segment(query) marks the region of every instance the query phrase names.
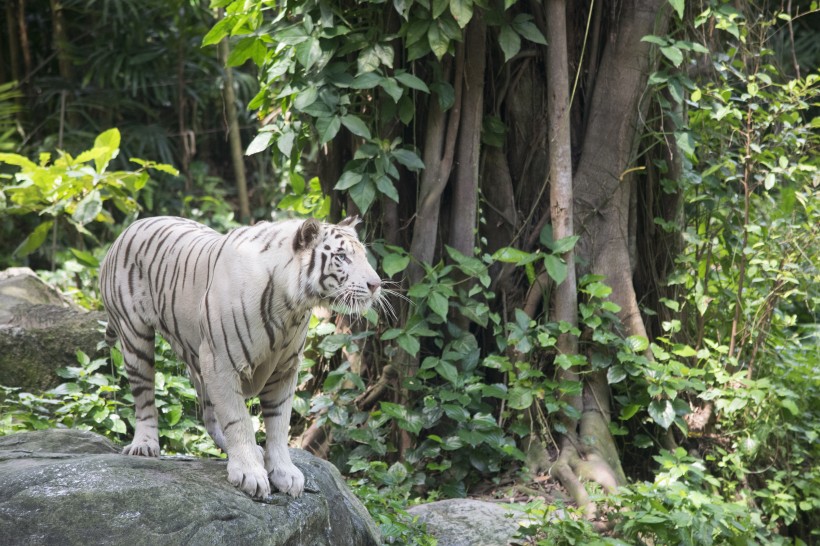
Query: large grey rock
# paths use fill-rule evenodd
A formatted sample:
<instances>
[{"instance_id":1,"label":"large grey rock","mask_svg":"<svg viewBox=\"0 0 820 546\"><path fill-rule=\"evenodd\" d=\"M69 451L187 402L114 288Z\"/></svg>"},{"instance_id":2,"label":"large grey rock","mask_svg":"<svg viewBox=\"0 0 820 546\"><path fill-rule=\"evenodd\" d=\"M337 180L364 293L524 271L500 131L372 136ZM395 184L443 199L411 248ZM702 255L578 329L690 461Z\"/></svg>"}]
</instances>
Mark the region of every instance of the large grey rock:
<instances>
[{"instance_id":1,"label":"large grey rock","mask_svg":"<svg viewBox=\"0 0 820 546\"><path fill-rule=\"evenodd\" d=\"M106 319L104 313L84 311L41 280L34 272L27 268L11 268L0 272L0 384L34 390L42 390L57 386L61 380L54 372L60 367L77 365L76 351L81 350L90 356L95 355L97 345L103 338L98 321Z\"/></svg>"},{"instance_id":2,"label":"large grey rock","mask_svg":"<svg viewBox=\"0 0 820 546\"><path fill-rule=\"evenodd\" d=\"M418 516L420 522L426 523L428 533L437 538L437 546L507 546L519 528L520 517L515 505L505 505L471 499L449 499L415 506L407 510L411 515Z\"/></svg>"},{"instance_id":3,"label":"large grey rock","mask_svg":"<svg viewBox=\"0 0 820 546\"><path fill-rule=\"evenodd\" d=\"M363 506L348 489L334 466L301 450L290 450L293 461L306 475L306 492L298 499L277 493L262 502L254 501L227 482L225 461L172 457L157 459L119 455L119 448L98 434L69 430L49 430L0 437L0 544L29 545L143 544L158 545L196 544L234 544L316 546L367 546L380 544L379 531Z\"/></svg>"}]
</instances>

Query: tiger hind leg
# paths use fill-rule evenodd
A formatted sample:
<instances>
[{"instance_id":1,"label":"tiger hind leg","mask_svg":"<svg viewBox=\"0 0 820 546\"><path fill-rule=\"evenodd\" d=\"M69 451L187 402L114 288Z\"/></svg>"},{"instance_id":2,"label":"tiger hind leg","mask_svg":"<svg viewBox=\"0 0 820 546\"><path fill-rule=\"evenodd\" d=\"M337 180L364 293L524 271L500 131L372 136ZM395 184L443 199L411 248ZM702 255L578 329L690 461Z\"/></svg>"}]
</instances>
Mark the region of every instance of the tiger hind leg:
<instances>
[{"instance_id":1,"label":"tiger hind leg","mask_svg":"<svg viewBox=\"0 0 820 546\"><path fill-rule=\"evenodd\" d=\"M123 454L130 455L157 457L160 453L158 433L158 413L155 402L154 331L150 326L144 326L146 331L142 332L124 330L120 336L124 365L130 384L135 406L135 431L132 443L123 449Z\"/></svg>"}]
</instances>

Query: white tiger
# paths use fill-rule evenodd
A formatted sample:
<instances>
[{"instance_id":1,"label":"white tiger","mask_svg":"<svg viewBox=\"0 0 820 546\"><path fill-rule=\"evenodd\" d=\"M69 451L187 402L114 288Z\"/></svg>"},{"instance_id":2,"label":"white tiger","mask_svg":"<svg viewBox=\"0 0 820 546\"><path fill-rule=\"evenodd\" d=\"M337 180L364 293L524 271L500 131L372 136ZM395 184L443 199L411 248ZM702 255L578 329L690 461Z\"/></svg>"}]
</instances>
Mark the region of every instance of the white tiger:
<instances>
[{"instance_id":1,"label":"white tiger","mask_svg":"<svg viewBox=\"0 0 820 546\"><path fill-rule=\"evenodd\" d=\"M359 219L350 217L335 225L310 220L290 220L237 228L224 235L194 221L173 217L155 217L136 221L117 238L100 267L101 294L109 319L105 340L111 345L119 338L135 404L136 424L133 441L122 452L129 455L159 456L158 417L154 396L154 336L158 331L186 364L201 404L205 426L216 444L228 454L228 480L254 498L270 495L270 485L295 497L304 490L304 475L291 461L287 446L291 407L312 307L322 304L341 304L348 312L361 313L382 301L381 279L367 261L365 249L354 230ZM244 399L259 395L267 438L264 451L256 445L251 421Z\"/></svg>"}]
</instances>

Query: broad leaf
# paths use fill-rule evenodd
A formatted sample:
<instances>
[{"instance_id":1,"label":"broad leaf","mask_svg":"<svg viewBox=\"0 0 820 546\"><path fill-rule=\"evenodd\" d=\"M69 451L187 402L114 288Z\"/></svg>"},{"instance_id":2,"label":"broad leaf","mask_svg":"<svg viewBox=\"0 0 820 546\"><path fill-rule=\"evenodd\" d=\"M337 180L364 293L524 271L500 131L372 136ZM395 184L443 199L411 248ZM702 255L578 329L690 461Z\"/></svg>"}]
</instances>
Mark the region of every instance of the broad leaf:
<instances>
[{"instance_id":1,"label":"broad leaf","mask_svg":"<svg viewBox=\"0 0 820 546\"><path fill-rule=\"evenodd\" d=\"M382 260L382 270L390 277L397 273L404 271L409 264L410 260L409 256L405 256L395 253L391 253L384 256Z\"/></svg>"},{"instance_id":2,"label":"broad leaf","mask_svg":"<svg viewBox=\"0 0 820 546\"><path fill-rule=\"evenodd\" d=\"M547 273L557 284L561 284L566 279L568 272L568 267L565 261L559 257L551 254L544 256L544 263Z\"/></svg>"},{"instance_id":3,"label":"broad leaf","mask_svg":"<svg viewBox=\"0 0 820 546\"><path fill-rule=\"evenodd\" d=\"M368 176L362 180L362 182L351 187L348 193L361 212L362 214L366 213L376 196L376 189L372 181Z\"/></svg>"},{"instance_id":4,"label":"broad leaf","mask_svg":"<svg viewBox=\"0 0 820 546\"><path fill-rule=\"evenodd\" d=\"M367 139L371 139L371 134L369 129L365 123L359 117L352 115L346 115L341 117L341 123L352 133L357 136Z\"/></svg>"},{"instance_id":5,"label":"broad leaf","mask_svg":"<svg viewBox=\"0 0 820 546\"><path fill-rule=\"evenodd\" d=\"M345 171L342 175L336 184L334 189L341 191L346 190L350 188L359 183L362 179L362 174L354 171Z\"/></svg>"},{"instance_id":6,"label":"broad leaf","mask_svg":"<svg viewBox=\"0 0 820 546\"><path fill-rule=\"evenodd\" d=\"M99 191L95 190L86 195L78 204L72 216L72 219L79 224L83 225L92 222L100 212L102 209L102 201Z\"/></svg>"},{"instance_id":7,"label":"broad leaf","mask_svg":"<svg viewBox=\"0 0 820 546\"><path fill-rule=\"evenodd\" d=\"M430 292L428 299L428 304L431 310L443 319L446 320L449 306L448 305L448 298L439 292Z\"/></svg>"},{"instance_id":8,"label":"broad leaf","mask_svg":"<svg viewBox=\"0 0 820 546\"><path fill-rule=\"evenodd\" d=\"M319 134L320 144L324 144L333 139L338 132L341 126L341 122L339 116L334 116L330 117L324 117L316 119L316 128Z\"/></svg>"},{"instance_id":9,"label":"broad leaf","mask_svg":"<svg viewBox=\"0 0 820 546\"><path fill-rule=\"evenodd\" d=\"M458 371L456 367L452 364L444 360L439 360L436 364L435 369L439 375L449 381L451 384L456 385L458 384Z\"/></svg>"},{"instance_id":10,"label":"broad leaf","mask_svg":"<svg viewBox=\"0 0 820 546\"><path fill-rule=\"evenodd\" d=\"M674 421L675 417L675 413L673 405L671 401L667 399L662 400L653 400L648 407L648 412L651 418L659 425L665 429L668 429Z\"/></svg>"},{"instance_id":11,"label":"broad leaf","mask_svg":"<svg viewBox=\"0 0 820 546\"><path fill-rule=\"evenodd\" d=\"M391 154L396 161L413 171L424 169L424 164L416 153L407 149L396 149L391 152Z\"/></svg>"},{"instance_id":12,"label":"broad leaf","mask_svg":"<svg viewBox=\"0 0 820 546\"><path fill-rule=\"evenodd\" d=\"M529 16L520 13L513 21L512 25L516 32L528 41L542 45L547 45L547 42L543 35L536 25L531 21Z\"/></svg>"},{"instance_id":13,"label":"broad leaf","mask_svg":"<svg viewBox=\"0 0 820 546\"><path fill-rule=\"evenodd\" d=\"M251 142L246 150L245 155L249 156L257 153L263 151L268 148L273 137L273 133L270 131L264 131L257 134Z\"/></svg>"},{"instance_id":14,"label":"broad leaf","mask_svg":"<svg viewBox=\"0 0 820 546\"><path fill-rule=\"evenodd\" d=\"M110 160L116 158L119 152L119 148L121 139L119 130L115 127L102 133L95 139L94 148L106 148L105 153L101 154L95 158L95 166L97 174L105 171Z\"/></svg>"},{"instance_id":15,"label":"broad leaf","mask_svg":"<svg viewBox=\"0 0 820 546\"><path fill-rule=\"evenodd\" d=\"M450 11L455 20L462 29L466 27L466 26L472 18L473 14L473 0L450 0Z\"/></svg>"},{"instance_id":16,"label":"broad leaf","mask_svg":"<svg viewBox=\"0 0 820 546\"><path fill-rule=\"evenodd\" d=\"M521 46L519 34L508 24L505 24L501 28L498 39L499 39L499 44L504 54L504 61L507 62L519 52Z\"/></svg>"},{"instance_id":17,"label":"broad leaf","mask_svg":"<svg viewBox=\"0 0 820 546\"><path fill-rule=\"evenodd\" d=\"M625 344L635 353L640 353L644 351L649 347L649 343L647 338L643 336L637 335L633 335L625 338Z\"/></svg>"},{"instance_id":18,"label":"broad leaf","mask_svg":"<svg viewBox=\"0 0 820 546\"><path fill-rule=\"evenodd\" d=\"M427 93L429 93L429 89L424 81L414 75L407 72L401 72L396 74L395 75L395 79L407 87L410 88Z\"/></svg>"},{"instance_id":19,"label":"broad leaf","mask_svg":"<svg viewBox=\"0 0 820 546\"><path fill-rule=\"evenodd\" d=\"M682 21L684 16L685 0L668 0L670 4L676 12L678 16L678 19Z\"/></svg>"},{"instance_id":20,"label":"broad leaf","mask_svg":"<svg viewBox=\"0 0 820 546\"><path fill-rule=\"evenodd\" d=\"M397 203L399 202L399 196L397 191L391 179L388 176L382 175L381 176L377 176L375 180L377 189L383 194L388 196L392 200Z\"/></svg>"},{"instance_id":21,"label":"broad leaf","mask_svg":"<svg viewBox=\"0 0 820 546\"><path fill-rule=\"evenodd\" d=\"M49 233L53 224L53 221L47 221L38 225L15 250L13 254L16 257L22 258L28 255L42 245Z\"/></svg>"}]
</instances>

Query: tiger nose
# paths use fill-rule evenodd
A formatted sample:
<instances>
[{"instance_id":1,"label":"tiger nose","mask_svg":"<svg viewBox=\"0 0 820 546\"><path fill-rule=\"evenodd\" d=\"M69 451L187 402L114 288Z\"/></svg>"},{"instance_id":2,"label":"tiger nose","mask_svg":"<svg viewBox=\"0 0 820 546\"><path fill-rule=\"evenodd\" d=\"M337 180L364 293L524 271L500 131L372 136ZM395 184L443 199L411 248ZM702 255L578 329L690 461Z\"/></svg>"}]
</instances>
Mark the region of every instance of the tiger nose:
<instances>
[{"instance_id":1,"label":"tiger nose","mask_svg":"<svg viewBox=\"0 0 820 546\"><path fill-rule=\"evenodd\" d=\"M367 281L367 285L371 293L374 294L380 289L381 285L381 280L377 278L376 279Z\"/></svg>"}]
</instances>

